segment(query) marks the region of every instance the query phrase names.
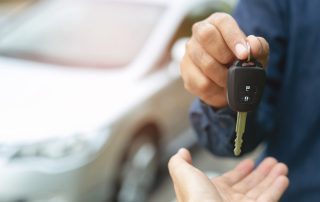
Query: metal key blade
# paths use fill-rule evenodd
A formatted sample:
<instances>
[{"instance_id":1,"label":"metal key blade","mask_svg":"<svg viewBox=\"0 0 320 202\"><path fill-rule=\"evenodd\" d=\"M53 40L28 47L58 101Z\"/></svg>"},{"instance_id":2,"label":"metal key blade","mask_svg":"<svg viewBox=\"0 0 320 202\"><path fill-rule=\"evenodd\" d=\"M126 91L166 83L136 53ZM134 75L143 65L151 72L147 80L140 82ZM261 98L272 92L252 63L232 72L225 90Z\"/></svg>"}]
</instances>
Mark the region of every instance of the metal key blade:
<instances>
[{"instance_id":1,"label":"metal key blade","mask_svg":"<svg viewBox=\"0 0 320 202\"><path fill-rule=\"evenodd\" d=\"M245 130L247 114L247 112L238 112L237 114L236 131L236 135L234 153L235 156L239 156L241 152L241 148L243 141L243 134Z\"/></svg>"}]
</instances>

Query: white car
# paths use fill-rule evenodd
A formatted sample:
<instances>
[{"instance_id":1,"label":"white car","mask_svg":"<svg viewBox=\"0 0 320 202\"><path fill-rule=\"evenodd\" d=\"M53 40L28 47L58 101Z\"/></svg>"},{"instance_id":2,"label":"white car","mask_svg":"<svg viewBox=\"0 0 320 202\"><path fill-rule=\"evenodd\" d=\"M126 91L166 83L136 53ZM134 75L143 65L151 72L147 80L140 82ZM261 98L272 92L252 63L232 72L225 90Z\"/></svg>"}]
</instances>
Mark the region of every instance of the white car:
<instances>
[{"instance_id":1,"label":"white car","mask_svg":"<svg viewBox=\"0 0 320 202\"><path fill-rule=\"evenodd\" d=\"M161 160L166 159L170 149L182 146L189 140L185 134L189 130L188 109L193 97L185 91L178 72L179 58L183 53L185 40L180 39L189 35L192 23L215 11L230 9L230 5L221 1L177 0L54 0L38 2L34 7L5 26L1 27L0 38L0 202L23 202L76 202L115 201L140 202L145 201L156 178Z\"/></svg>"},{"instance_id":2,"label":"white car","mask_svg":"<svg viewBox=\"0 0 320 202\"><path fill-rule=\"evenodd\" d=\"M12 18L17 15L22 13L25 9L26 10L33 5L32 4L36 2L38 0L1 0L0 3L0 26L4 23L8 22Z\"/></svg>"}]
</instances>

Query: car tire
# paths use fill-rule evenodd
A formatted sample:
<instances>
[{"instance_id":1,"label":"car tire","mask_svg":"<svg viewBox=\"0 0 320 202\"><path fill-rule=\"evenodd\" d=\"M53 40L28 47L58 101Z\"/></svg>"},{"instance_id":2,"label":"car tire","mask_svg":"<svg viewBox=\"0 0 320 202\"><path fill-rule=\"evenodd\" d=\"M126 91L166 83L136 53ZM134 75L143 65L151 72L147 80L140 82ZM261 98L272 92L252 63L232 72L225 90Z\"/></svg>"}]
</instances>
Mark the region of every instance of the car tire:
<instances>
[{"instance_id":1,"label":"car tire","mask_svg":"<svg viewBox=\"0 0 320 202\"><path fill-rule=\"evenodd\" d=\"M116 202L142 202L146 201L150 193L155 182L156 176L158 172L160 163L160 153L158 137L157 130L151 127L147 127L135 135L125 153L120 169L118 180L118 189L116 193Z\"/></svg>"}]
</instances>

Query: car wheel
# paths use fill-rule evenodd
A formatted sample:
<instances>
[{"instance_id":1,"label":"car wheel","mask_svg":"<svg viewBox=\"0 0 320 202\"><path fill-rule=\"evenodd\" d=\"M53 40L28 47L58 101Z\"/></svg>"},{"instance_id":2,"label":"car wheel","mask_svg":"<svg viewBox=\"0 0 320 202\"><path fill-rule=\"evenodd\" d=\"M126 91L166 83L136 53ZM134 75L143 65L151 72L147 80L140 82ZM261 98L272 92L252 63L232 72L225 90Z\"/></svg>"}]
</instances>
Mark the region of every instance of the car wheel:
<instances>
[{"instance_id":1,"label":"car wheel","mask_svg":"<svg viewBox=\"0 0 320 202\"><path fill-rule=\"evenodd\" d=\"M149 133L153 130L146 130L135 137L126 153L124 160L121 167L119 181L119 187L118 192L116 197L118 202L142 202L146 201L148 196L155 181L155 177L157 174L159 167L159 147L157 139L155 134Z\"/></svg>"}]
</instances>

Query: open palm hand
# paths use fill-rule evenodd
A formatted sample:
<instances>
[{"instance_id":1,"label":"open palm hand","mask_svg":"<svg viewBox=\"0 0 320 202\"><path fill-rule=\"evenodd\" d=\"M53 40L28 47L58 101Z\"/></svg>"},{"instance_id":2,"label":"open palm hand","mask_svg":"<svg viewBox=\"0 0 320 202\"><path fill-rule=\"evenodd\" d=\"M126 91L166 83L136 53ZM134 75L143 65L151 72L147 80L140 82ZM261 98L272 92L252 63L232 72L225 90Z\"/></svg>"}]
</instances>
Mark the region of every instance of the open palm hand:
<instances>
[{"instance_id":1,"label":"open palm hand","mask_svg":"<svg viewBox=\"0 0 320 202\"><path fill-rule=\"evenodd\" d=\"M279 200L288 186L289 182L286 176L288 172L287 166L285 164L277 162L274 158L266 158L258 167L254 169L254 162L251 160L245 160L232 170L210 180L203 172L193 166L192 165L192 160L189 152L185 149L181 149L178 153L171 158L169 162L169 169L173 182L178 202L248 202L252 202L256 201L261 202L275 202Z\"/></svg>"}]
</instances>

